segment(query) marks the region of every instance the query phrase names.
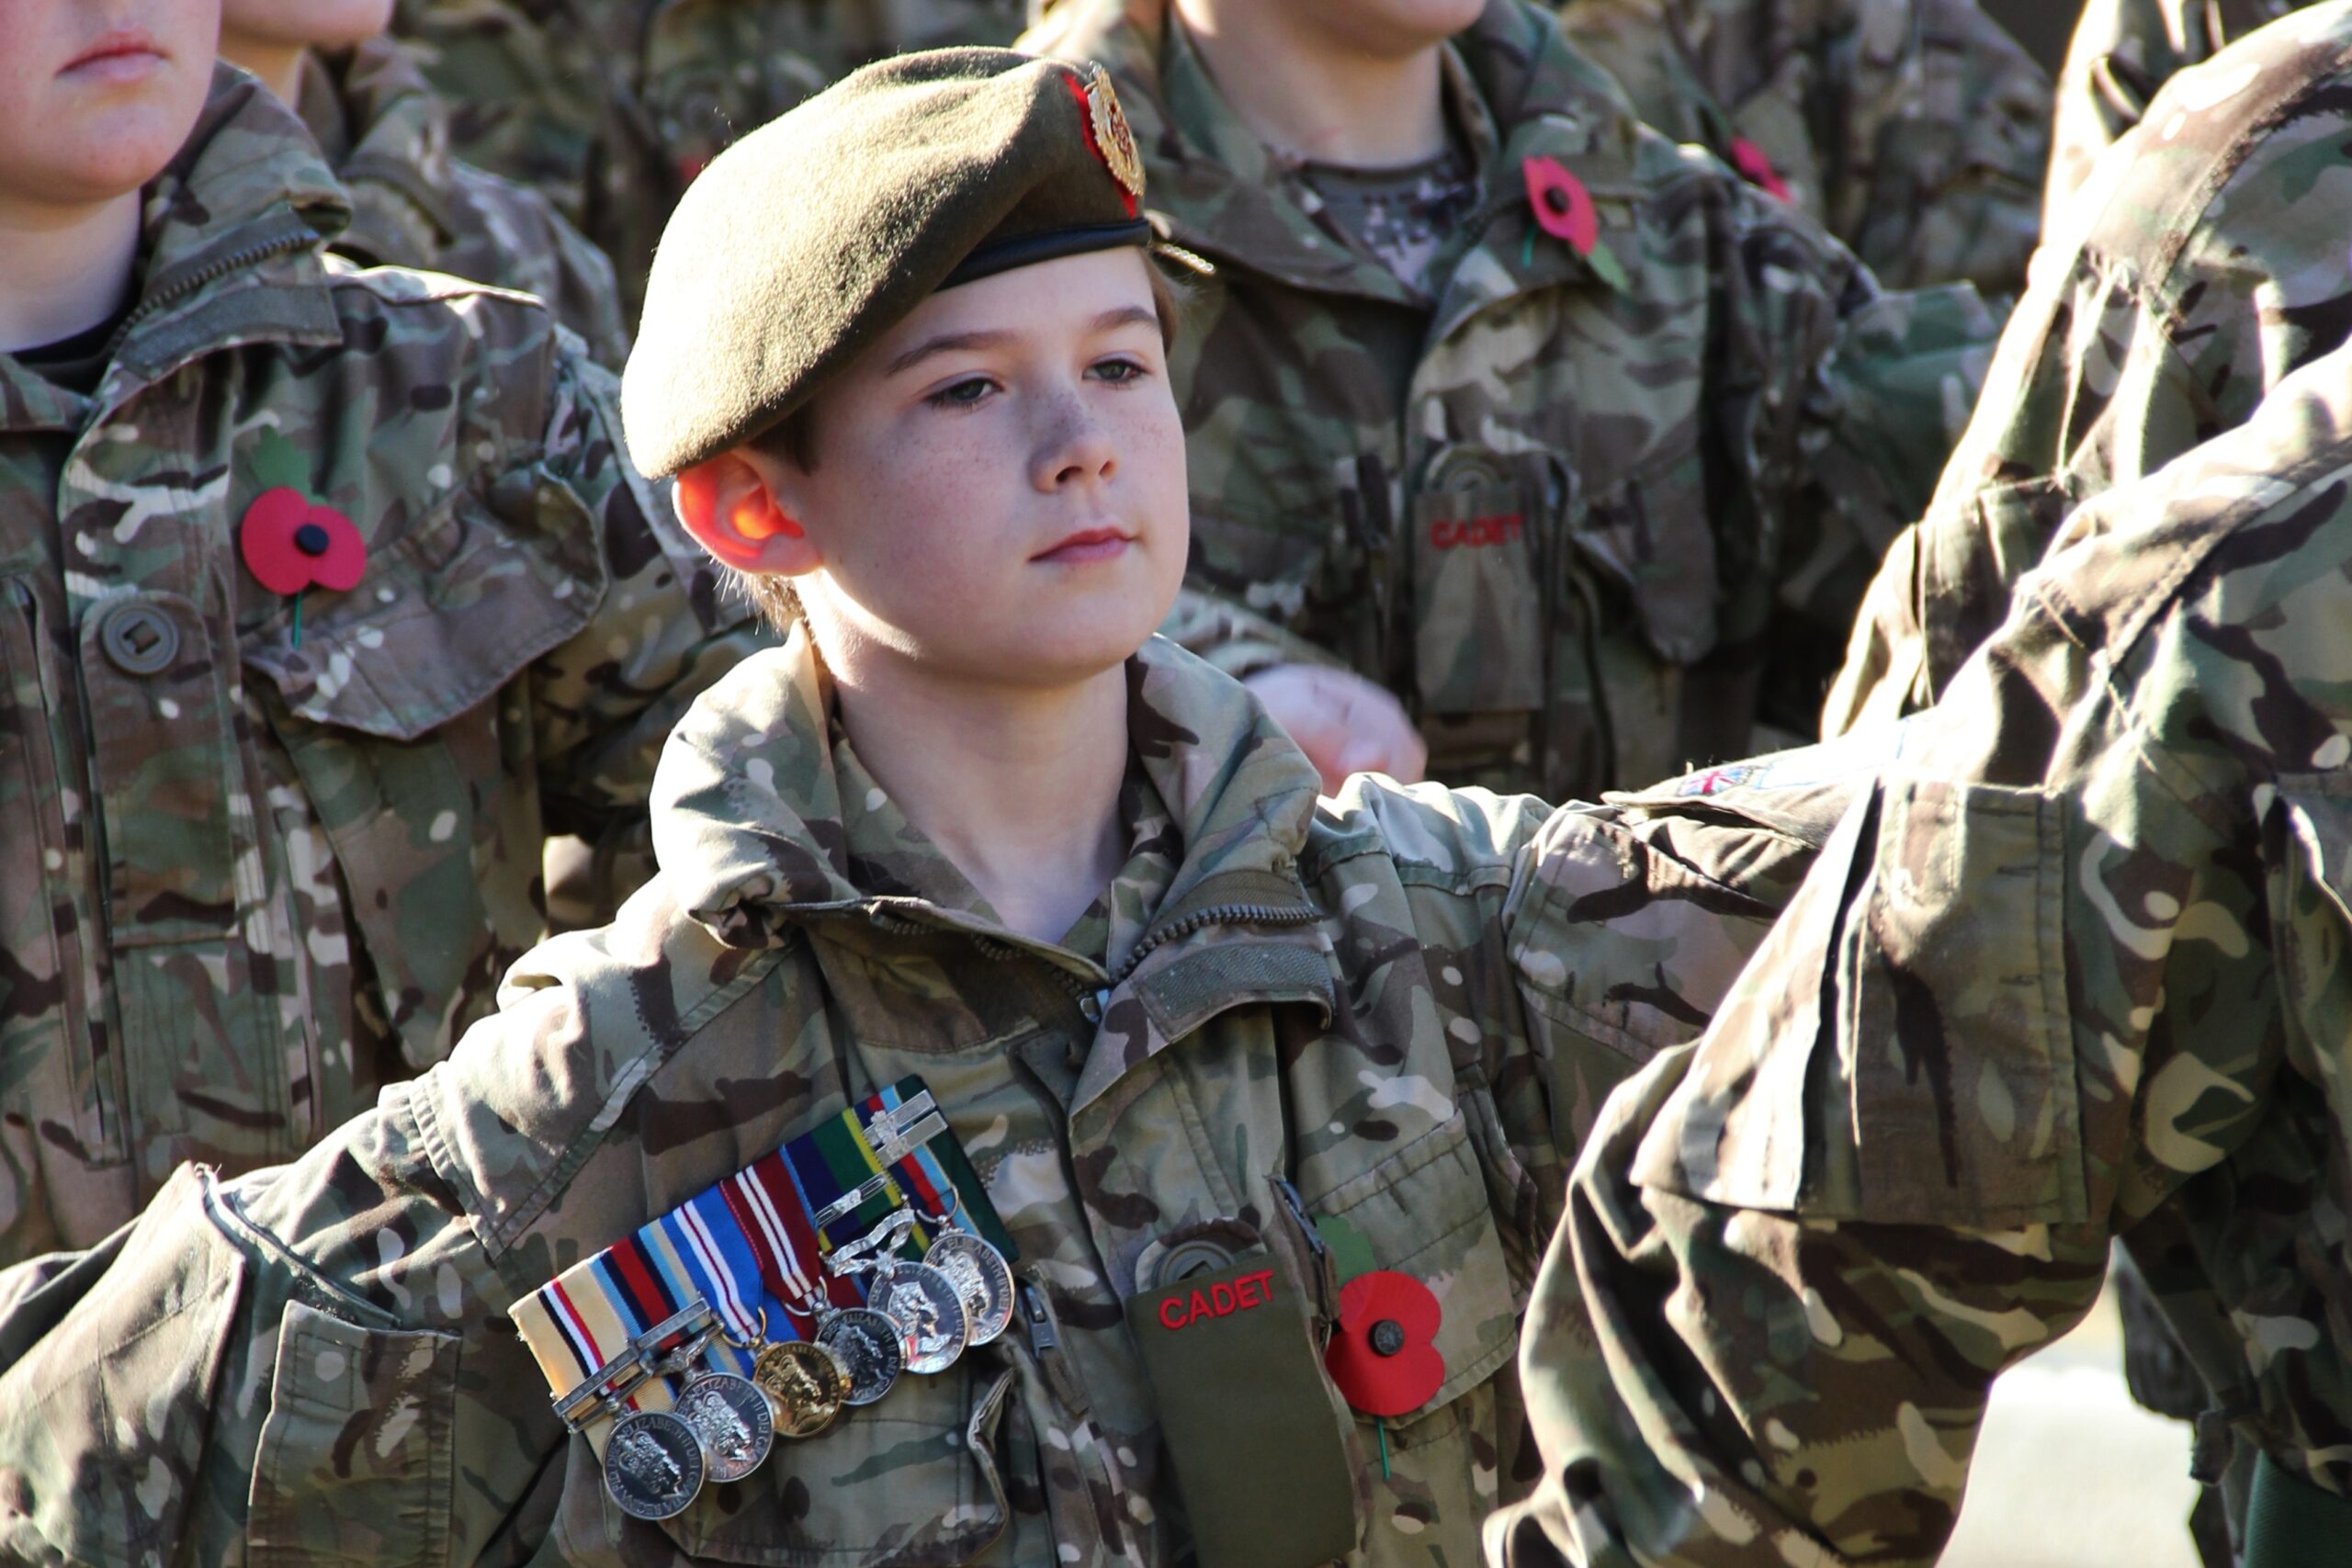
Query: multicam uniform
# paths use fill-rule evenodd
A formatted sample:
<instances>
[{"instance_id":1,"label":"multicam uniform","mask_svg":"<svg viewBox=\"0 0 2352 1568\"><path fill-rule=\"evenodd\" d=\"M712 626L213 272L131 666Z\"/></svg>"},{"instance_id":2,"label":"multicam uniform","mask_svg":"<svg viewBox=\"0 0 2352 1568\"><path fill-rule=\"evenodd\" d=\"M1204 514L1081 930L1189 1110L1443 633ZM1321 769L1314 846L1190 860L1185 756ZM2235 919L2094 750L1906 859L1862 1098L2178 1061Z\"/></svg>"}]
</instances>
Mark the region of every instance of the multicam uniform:
<instances>
[{"instance_id":1,"label":"multicam uniform","mask_svg":"<svg viewBox=\"0 0 2352 1568\"><path fill-rule=\"evenodd\" d=\"M311 56L302 73L299 112L350 197L353 220L335 238L336 252L365 264L436 271L537 295L588 343L598 360L617 371L628 354L613 265L535 192L458 161L449 152L447 106L435 96L405 49L379 39L339 53Z\"/></svg>"},{"instance_id":2,"label":"multicam uniform","mask_svg":"<svg viewBox=\"0 0 2352 1568\"><path fill-rule=\"evenodd\" d=\"M960 44L1004 45L1022 28L1023 0L400 0L394 30L419 46L428 77L451 104L453 145L463 157L545 195L613 259L620 276L627 323L636 323L654 243L685 184L723 148L866 62L902 52Z\"/></svg>"},{"instance_id":3,"label":"multicam uniform","mask_svg":"<svg viewBox=\"0 0 2352 1568\"><path fill-rule=\"evenodd\" d=\"M374 1100L380 1086L441 1057L543 926L536 894L543 837L641 811L660 739L688 700L753 640L713 605L711 572L673 535L662 493L633 476L616 443L611 378L567 351L539 305L437 276L356 271L322 251L345 217L342 193L293 118L249 78L225 69L187 151L147 191L142 293L91 397L0 361L0 1260L94 1242L128 1220L183 1159L241 1169L290 1157ZM336 514L317 524L356 532L368 558L357 587L284 597L261 587L241 555L257 498L280 486Z\"/></svg>"},{"instance_id":4,"label":"multicam uniform","mask_svg":"<svg viewBox=\"0 0 2352 1568\"><path fill-rule=\"evenodd\" d=\"M2352 59L2352 6L2335 0L2279 22L2173 81L2156 100L2151 122L2120 143L2075 200L2075 219L2043 252L2037 282L2012 314L1973 418L1923 520L1896 542L1871 590L1825 714L1825 732L1928 704L2005 615L2013 584L2037 563L2072 506L2144 474L2242 422L2286 374L2342 344L2352 326L2352 285L2337 216L2352 212L2352 115L2340 88Z\"/></svg>"},{"instance_id":5,"label":"multicam uniform","mask_svg":"<svg viewBox=\"0 0 2352 1568\"><path fill-rule=\"evenodd\" d=\"M1804 4L1759 4L1758 0L1566 0L1559 14L1571 40L1620 81L1644 121L1679 141L1699 142L1758 185L1792 201L1851 249L1885 286L1907 288L1966 279L1989 295L2017 296L2041 228L2042 183L2050 157L2049 74L1973 0L1810 0Z\"/></svg>"},{"instance_id":6,"label":"multicam uniform","mask_svg":"<svg viewBox=\"0 0 2352 1568\"><path fill-rule=\"evenodd\" d=\"M2073 33L2058 85L2052 127L2052 152L2043 212L2045 226L2053 236L2065 231L2075 197L2104 151L2145 118L2152 98L2177 73L2208 61L2235 41L2300 7L2303 0L2086 0Z\"/></svg>"},{"instance_id":7,"label":"multicam uniform","mask_svg":"<svg viewBox=\"0 0 2352 1568\"><path fill-rule=\"evenodd\" d=\"M1234 674L1292 660L1341 660L1405 695L1430 742L1431 776L1567 797L1749 750L1758 709L1807 730L1859 593L1884 543L1917 513L1967 404L1991 328L1971 289L1890 297L1804 216L1636 124L1611 85L1571 51L1548 14L1506 0L1444 47L1445 92L1484 193L1416 288L1340 223L1233 115L1164 0L1091 0L1059 6L1023 47L1110 68L1174 241L1215 263L1172 367L1188 436L1193 534L1191 587L1168 631ZM1528 193L1531 164L1564 203L1540 227Z\"/></svg>"},{"instance_id":8,"label":"multicam uniform","mask_svg":"<svg viewBox=\"0 0 2352 1568\"><path fill-rule=\"evenodd\" d=\"M140 1224L30 1293L0 1331L0 1555L243 1562L271 1552L388 1562L781 1562L1053 1565L1185 1562L1190 1536L1122 1307L1172 1233L1213 1227L1296 1253L1270 1181L1286 1178L1317 1217L1346 1221L1379 1265L1422 1281L1440 1298L1444 1382L1419 1408L1349 1436L1367 1563L1466 1563L1483 1516L1529 1484L1514 1357L1521 1303L1574 1149L1609 1089L1656 1052L1691 1037L1844 805L1838 779L1599 809L1358 779L1337 799L1240 687L1162 641L1130 662L1129 860L1060 943L1013 935L901 815L833 723L823 671L802 639L746 662L695 706L665 757L653 820L663 869L605 931L557 938L512 972L502 1013L298 1164L232 1183L185 1173ZM874 1090L920 1074L978 1170L1050 1312L934 1377L914 1377L660 1525L608 1506L588 1439L566 1439L532 1358L503 1321L516 1298ZM1253 1391L1237 1376L1224 1395L1244 1421Z\"/></svg>"},{"instance_id":9,"label":"multicam uniform","mask_svg":"<svg viewBox=\"0 0 2352 1568\"><path fill-rule=\"evenodd\" d=\"M2201 1373L2302 1517L2334 1515L2333 1538L2273 1561L2320 1562L2341 1555L2352 1475L2344 1185L2352 1140L2345 1050L2352 1035L2352 710L2343 672L2352 610L2352 349L2341 349L2282 384L2252 421L2150 477L2085 504L2047 561L2020 583L2009 619L1907 736L1906 757L1847 818L1695 1051L1674 1054L1612 1100L1577 1170L1564 1234L1539 1282L1531 1334L1529 1401L1554 1487L1542 1506L1496 1528L1509 1561L1654 1563L1932 1562L1951 1526L1993 1377L2080 1319L2102 1286L2110 1238L2200 1292L2165 1301Z\"/></svg>"}]
</instances>

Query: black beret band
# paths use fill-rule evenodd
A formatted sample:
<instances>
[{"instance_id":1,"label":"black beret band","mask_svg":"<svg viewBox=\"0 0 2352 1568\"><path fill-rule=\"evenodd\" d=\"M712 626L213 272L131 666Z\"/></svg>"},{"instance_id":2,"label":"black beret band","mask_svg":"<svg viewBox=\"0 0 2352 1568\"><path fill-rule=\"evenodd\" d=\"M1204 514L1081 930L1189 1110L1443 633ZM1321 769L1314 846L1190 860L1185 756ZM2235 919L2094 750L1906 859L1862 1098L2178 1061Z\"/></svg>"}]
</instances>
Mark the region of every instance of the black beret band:
<instances>
[{"instance_id":1,"label":"black beret band","mask_svg":"<svg viewBox=\"0 0 2352 1568\"><path fill-rule=\"evenodd\" d=\"M955 268L938 287L944 289L1026 265L1128 245L1148 246L1155 237L1148 220L1138 219L1121 223L1076 227L1015 237L981 245Z\"/></svg>"}]
</instances>

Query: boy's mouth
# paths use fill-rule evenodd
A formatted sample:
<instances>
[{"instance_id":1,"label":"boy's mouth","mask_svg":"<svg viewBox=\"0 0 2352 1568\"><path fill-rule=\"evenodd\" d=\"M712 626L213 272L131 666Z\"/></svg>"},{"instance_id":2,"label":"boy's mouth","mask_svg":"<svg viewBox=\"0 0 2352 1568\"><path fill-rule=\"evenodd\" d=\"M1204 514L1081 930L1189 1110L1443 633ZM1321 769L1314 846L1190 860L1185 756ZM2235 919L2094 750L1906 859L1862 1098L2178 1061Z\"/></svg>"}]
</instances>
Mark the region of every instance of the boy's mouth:
<instances>
[{"instance_id":1,"label":"boy's mouth","mask_svg":"<svg viewBox=\"0 0 2352 1568\"><path fill-rule=\"evenodd\" d=\"M1069 536L1046 550L1032 558L1033 561L1049 564L1082 564L1110 559L1122 553L1133 541L1132 536L1114 528L1104 527L1081 531Z\"/></svg>"},{"instance_id":2,"label":"boy's mouth","mask_svg":"<svg viewBox=\"0 0 2352 1568\"><path fill-rule=\"evenodd\" d=\"M104 81L124 82L139 79L163 62L162 50L150 34L139 29L111 29L65 65L61 73Z\"/></svg>"}]
</instances>

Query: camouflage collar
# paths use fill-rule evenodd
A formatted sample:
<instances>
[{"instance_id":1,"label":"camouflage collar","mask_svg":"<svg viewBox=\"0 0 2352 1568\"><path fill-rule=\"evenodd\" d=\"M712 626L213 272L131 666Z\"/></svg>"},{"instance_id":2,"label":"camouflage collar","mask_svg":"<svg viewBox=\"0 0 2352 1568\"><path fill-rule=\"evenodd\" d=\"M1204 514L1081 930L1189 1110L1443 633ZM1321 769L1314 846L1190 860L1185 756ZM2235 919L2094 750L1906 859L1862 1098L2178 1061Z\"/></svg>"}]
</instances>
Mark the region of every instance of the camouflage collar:
<instances>
[{"instance_id":1,"label":"camouflage collar","mask_svg":"<svg viewBox=\"0 0 2352 1568\"><path fill-rule=\"evenodd\" d=\"M1042 28L1036 43L1056 55L1101 59L1112 69L1151 173L1151 197L1178 243L1216 259L1306 290L1354 294L1418 308L1430 303L1385 270L1334 241L1283 193L1266 149L1229 108L1166 0L1093 0L1067 6L1064 19ZM1461 299L1460 268L1437 306L1440 321L1453 321L1497 296L1593 276L1588 265L1557 243L1521 246L1529 221L1522 167L1530 156L1555 157L1578 176L1598 202L1623 204L1632 194L1636 123L1615 84L1577 54L1551 17L1521 0L1490 0L1479 21L1446 44L1445 67L1451 103L1482 157L1487 199L1464 225L1457 255L1483 243L1498 265L1483 269Z\"/></svg>"},{"instance_id":2,"label":"camouflage collar","mask_svg":"<svg viewBox=\"0 0 2352 1568\"><path fill-rule=\"evenodd\" d=\"M313 55L303 74L300 116L342 180L356 185L364 183L397 191L420 211L446 246L458 236L450 194L451 164L447 111L407 51L389 39L377 39L334 55ZM387 250L356 231L345 234L339 248L372 257Z\"/></svg>"},{"instance_id":3,"label":"camouflage collar","mask_svg":"<svg viewBox=\"0 0 2352 1568\"><path fill-rule=\"evenodd\" d=\"M1011 932L954 891L969 885L869 784L857 803L843 802L844 783L866 779L833 722L830 682L805 633L748 660L700 699L669 740L653 786L653 830L658 860L680 906L730 946L767 946L794 926L852 915L888 933L895 922L956 930L1039 953L1064 966L1099 975L1099 966ZM1157 637L1128 661L1130 734L1136 760L1172 819L1182 848L1148 926L1182 925L1138 943L1137 962L1244 908L1313 915L1295 867L1319 790L1313 769L1237 682Z\"/></svg>"}]
</instances>

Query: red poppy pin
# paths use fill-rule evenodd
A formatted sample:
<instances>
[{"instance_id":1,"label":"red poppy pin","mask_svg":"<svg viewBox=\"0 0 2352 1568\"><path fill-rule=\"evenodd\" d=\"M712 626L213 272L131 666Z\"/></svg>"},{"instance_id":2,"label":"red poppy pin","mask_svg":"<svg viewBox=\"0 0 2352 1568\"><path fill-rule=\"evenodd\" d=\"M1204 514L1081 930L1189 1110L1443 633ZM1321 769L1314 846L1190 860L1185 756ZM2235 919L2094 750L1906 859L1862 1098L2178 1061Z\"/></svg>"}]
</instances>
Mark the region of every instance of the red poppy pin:
<instances>
[{"instance_id":1,"label":"red poppy pin","mask_svg":"<svg viewBox=\"0 0 2352 1568\"><path fill-rule=\"evenodd\" d=\"M1529 156L1522 164L1527 194L1537 228L1562 241L1608 285L1622 291L1629 286L1625 275L1607 245L1600 241L1598 211L1584 184L1555 157ZM1533 236L1531 232L1525 263L1532 263Z\"/></svg>"},{"instance_id":2,"label":"red poppy pin","mask_svg":"<svg viewBox=\"0 0 2352 1568\"><path fill-rule=\"evenodd\" d=\"M1790 189L1760 146L1747 138L1735 138L1730 144L1733 163L1739 173L1751 183L1783 202L1792 201Z\"/></svg>"},{"instance_id":3,"label":"red poppy pin","mask_svg":"<svg viewBox=\"0 0 2352 1568\"><path fill-rule=\"evenodd\" d=\"M300 647L301 594L312 586L345 592L358 585L366 569L367 548L354 523L342 513L312 502L292 487L279 486L264 491L249 506L239 528L240 555L255 580L271 592L295 598L292 646Z\"/></svg>"},{"instance_id":4,"label":"red poppy pin","mask_svg":"<svg viewBox=\"0 0 2352 1568\"><path fill-rule=\"evenodd\" d=\"M1353 1409L1379 1417L1397 1416L1423 1405L1438 1393L1445 1379L1444 1360L1432 1342L1442 1321L1442 1308L1432 1292L1418 1280L1396 1270L1375 1270L1350 1279L1340 1291L1339 1322L1326 1350L1326 1371Z\"/></svg>"}]
</instances>

